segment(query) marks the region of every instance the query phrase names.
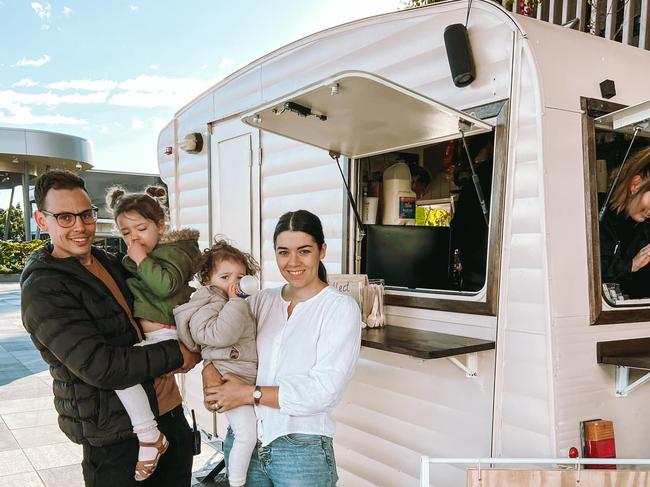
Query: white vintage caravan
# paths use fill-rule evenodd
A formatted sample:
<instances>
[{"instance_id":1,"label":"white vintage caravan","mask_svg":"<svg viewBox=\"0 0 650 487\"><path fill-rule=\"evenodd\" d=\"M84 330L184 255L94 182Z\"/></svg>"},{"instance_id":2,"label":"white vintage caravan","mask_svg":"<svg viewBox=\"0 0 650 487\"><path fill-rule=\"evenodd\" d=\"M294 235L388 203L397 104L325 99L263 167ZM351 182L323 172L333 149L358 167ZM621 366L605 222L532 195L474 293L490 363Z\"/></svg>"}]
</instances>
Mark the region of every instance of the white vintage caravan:
<instances>
[{"instance_id":1,"label":"white vintage caravan","mask_svg":"<svg viewBox=\"0 0 650 487\"><path fill-rule=\"evenodd\" d=\"M341 486L416 486L422 454L434 457L566 457L568 448L579 445L579 421L595 418L614 420L618 457L650 457L649 385L622 390L641 373L615 364L644 368L643 352L633 364L624 356L648 345L639 339L650 336L650 308L643 303L607 302L601 293L597 216L600 158L612 169L627 137L609 130L620 125L619 117L596 121L599 116L637 105L647 110L650 52L509 13L493 2L473 1L467 25L476 68L475 82L461 88L454 85L443 39L444 27L466 21L468 3L460 1L372 17L316 33L269 54L234 73L181 109L159 135L158 154L161 175L169 186L172 224L200 229L203 247L217 234L225 234L260 260L264 287L282 283L274 258L272 234L279 215L303 207L322 217L328 246L326 262L329 273L360 273L373 248L362 240L335 161L328 152L338 153L355 199L361 203L365 177L408 153L421 165L431 164L438 199L449 199L454 187L434 169L444 143L460 137L459 126L469 140L477 133L491 134L494 148L489 217L487 272L482 289L470 292L432 287L388 286L386 300L387 329L365 331L358 369L342 404L334 411L338 422L335 442ZM200 423L211 431L213 418L201 407L200 377L195 373L184 382L185 399L197 410ZM437 486L464 485L463 466L431 466L431 482ZM616 96L604 101L599 85L606 79L614 80Z\"/></svg>"}]
</instances>

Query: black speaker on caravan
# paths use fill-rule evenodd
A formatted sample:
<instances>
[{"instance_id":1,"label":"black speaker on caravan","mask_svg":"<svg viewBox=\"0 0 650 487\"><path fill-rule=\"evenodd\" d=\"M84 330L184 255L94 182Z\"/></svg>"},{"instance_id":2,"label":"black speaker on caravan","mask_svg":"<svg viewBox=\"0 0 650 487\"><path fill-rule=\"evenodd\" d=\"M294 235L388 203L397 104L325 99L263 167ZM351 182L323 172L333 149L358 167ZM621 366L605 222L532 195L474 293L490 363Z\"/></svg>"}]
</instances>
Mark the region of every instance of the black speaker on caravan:
<instances>
[{"instance_id":1,"label":"black speaker on caravan","mask_svg":"<svg viewBox=\"0 0 650 487\"><path fill-rule=\"evenodd\" d=\"M463 87L470 84L476 77L474 63L467 30L463 24L451 24L445 28L444 37L448 60L454 84L458 87Z\"/></svg>"}]
</instances>

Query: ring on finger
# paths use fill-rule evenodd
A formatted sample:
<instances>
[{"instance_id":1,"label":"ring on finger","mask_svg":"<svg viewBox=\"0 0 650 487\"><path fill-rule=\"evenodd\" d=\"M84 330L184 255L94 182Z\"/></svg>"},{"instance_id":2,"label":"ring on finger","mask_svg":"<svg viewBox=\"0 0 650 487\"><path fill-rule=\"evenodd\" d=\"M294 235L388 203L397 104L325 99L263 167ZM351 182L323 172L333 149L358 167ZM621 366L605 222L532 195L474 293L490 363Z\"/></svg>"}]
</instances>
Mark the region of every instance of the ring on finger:
<instances>
[{"instance_id":1,"label":"ring on finger","mask_svg":"<svg viewBox=\"0 0 650 487\"><path fill-rule=\"evenodd\" d=\"M213 406L214 409L218 411L221 407L221 405L217 402L215 402Z\"/></svg>"}]
</instances>

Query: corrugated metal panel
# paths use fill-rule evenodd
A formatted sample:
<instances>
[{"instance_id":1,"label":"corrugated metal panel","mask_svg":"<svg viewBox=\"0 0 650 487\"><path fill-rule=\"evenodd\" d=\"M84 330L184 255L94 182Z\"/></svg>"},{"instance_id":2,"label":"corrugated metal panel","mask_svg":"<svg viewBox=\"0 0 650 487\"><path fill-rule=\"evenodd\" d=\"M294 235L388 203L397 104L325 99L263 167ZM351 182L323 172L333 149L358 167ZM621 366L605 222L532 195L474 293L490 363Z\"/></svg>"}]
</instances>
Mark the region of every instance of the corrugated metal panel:
<instances>
[{"instance_id":1,"label":"corrugated metal panel","mask_svg":"<svg viewBox=\"0 0 650 487\"><path fill-rule=\"evenodd\" d=\"M176 186L177 196L177 204L179 208L177 226L194 228L200 231L200 246L204 247L208 245L209 212L208 208L209 202L208 139L208 122L212 119L213 109L211 102L211 96L206 95L186 110L177 118L175 147L177 164L176 172L177 176ZM203 140L203 147L200 153L192 154L181 150L178 146L183 140L186 135L194 132L202 134Z\"/></svg>"},{"instance_id":2,"label":"corrugated metal panel","mask_svg":"<svg viewBox=\"0 0 650 487\"><path fill-rule=\"evenodd\" d=\"M262 223L261 242L261 255L262 279L264 287L280 286L284 281L277 268L273 243L273 233L279 217L286 212L305 209L319 216L323 225L327 247L325 262L328 273L340 273L342 256L343 202L344 195L343 184L335 163L326 152L273 134L263 133L261 139L263 155L261 177L261 219Z\"/></svg>"},{"instance_id":3,"label":"corrugated metal panel","mask_svg":"<svg viewBox=\"0 0 650 487\"><path fill-rule=\"evenodd\" d=\"M494 455L510 457L529 456L543 457L551 455L554 450L554 424L550 351L550 316L549 312L543 189L543 179L539 116L540 94L536 71L529 52L522 48L514 66L516 84L513 88L510 142L511 165L508 173L505 211L512 216L506 219L504 231L503 269L500 294L499 323L497 350L497 376L495 392Z\"/></svg>"},{"instance_id":4,"label":"corrugated metal panel","mask_svg":"<svg viewBox=\"0 0 650 487\"><path fill-rule=\"evenodd\" d=\"M176 228L178 203L177 201L176 180L175 146L174 131L175 121L171 121L159 134L157 149L158 149L157 157L160 176L166 184L168 189L168 196L170 224L172 228ZM167 155L164 151L166 147L172 147L172 153Z\"/></svg>"}]
</instances>

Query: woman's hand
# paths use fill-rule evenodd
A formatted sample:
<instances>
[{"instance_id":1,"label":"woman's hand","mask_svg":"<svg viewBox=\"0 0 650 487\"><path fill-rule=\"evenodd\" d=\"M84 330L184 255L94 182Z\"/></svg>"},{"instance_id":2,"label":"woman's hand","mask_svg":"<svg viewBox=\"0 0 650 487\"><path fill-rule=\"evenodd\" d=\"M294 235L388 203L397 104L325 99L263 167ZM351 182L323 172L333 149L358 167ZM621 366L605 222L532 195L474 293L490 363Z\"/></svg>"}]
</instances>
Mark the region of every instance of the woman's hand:
<instances>
[{"instance_id":1,"label":"woman's hand","mask_svg":"<svg viewBox=\"0 0 650 487\"><path fill-rule=\"evenodd\" d=\"M215 411L213 403L209 403L205 398L206 390L220 385L224 383L222 376L216 368L212 363L208 363L202 370L202 377L204 396L204 405L207 410L211 412Z\"/></svg>"},{"instance_id":2,"label":"woman's hand","mask_svg":"<svg viewBox=\"0 0 650 487\"><path fill-rule=\"evenodd\" d=\"M650 244L642 248L636 255L633 259L631 271L636 272L647 265L650 261Z\"/></svg>"},{"instance_id":3,"label":"woman's hand","mask_svg":"<svg viewBox=\"0 0 650 487\"><path fill-rule=\"evenodd\" d=\"M224 383L219 386L207 387L204 391L204 404L213 406L211 410L221 413L243 405L252 405L254 402L252 394L256 387L246 383L238 377L229 373L223 374Z\"/></svg>"}]
</instances>

